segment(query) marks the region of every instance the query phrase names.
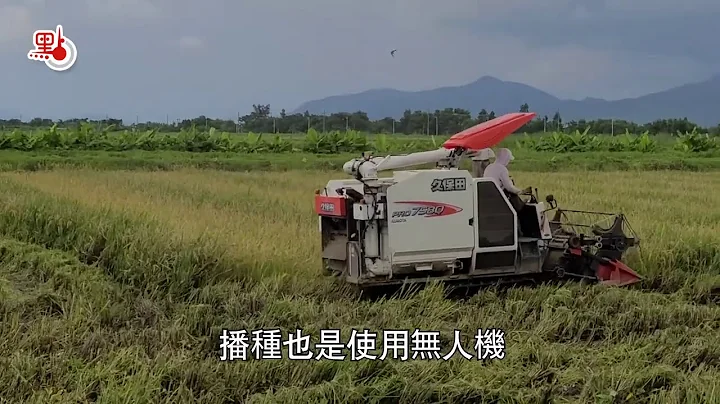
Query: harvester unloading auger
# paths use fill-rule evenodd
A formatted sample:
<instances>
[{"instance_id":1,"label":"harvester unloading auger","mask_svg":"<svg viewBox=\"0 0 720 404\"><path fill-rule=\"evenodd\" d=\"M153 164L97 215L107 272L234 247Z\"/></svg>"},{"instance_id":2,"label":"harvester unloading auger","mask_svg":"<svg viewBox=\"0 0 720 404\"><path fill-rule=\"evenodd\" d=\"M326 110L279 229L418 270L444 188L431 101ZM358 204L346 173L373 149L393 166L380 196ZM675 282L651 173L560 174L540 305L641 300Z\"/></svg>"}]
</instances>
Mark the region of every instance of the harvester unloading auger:
<instances>
[{"instance_id":1,"label":"harvester unloading auger","mask_svg":"<svg viewBox=\"0 0 720 404\"><path fill-rule=\"evenodd\" d=\"M332 180L315 195L315 208L318 215L322 242L322 256L326 271L362 288L434 280L470 285L564 278L575 278L621 286L639 282L641 277L621 261L626 251L638 243L636 236L626 236L627 221L622 214L560 210L551 194L546 197L546 204L538 201L536 190L517 213L505 193L492 178L475 178L466 170L457 170L461 158L477 151L492 147L531 120L536 113L512 113L475 126L453 136L437 150L397 156L373 157L368 155L346 162L342 169L355 179ZM603 228L595 224L568 221L568 213L581 213L610 217L611 225ZM436 169L395 171L392 177L378 178L377 172L436 163ZM548 220L548 212L553 210L555 216Z\"/></svg>"}]
</instances>

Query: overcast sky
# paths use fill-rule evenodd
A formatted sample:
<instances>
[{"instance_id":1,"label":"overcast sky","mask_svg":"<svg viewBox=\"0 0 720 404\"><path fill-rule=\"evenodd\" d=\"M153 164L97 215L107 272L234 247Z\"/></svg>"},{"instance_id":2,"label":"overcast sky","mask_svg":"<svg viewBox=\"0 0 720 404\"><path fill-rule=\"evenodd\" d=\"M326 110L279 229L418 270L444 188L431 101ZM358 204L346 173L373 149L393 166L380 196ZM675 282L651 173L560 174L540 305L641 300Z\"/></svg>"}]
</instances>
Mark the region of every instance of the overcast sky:
<instances>
[{"instance_id":1,"label":"overcast sky","mask_svg":"<svg viewBox=\"0 0 720 404\"><path fill-rule=\"evenodd\" d=\"M63 0L0 0L0 111L53 118L93 114L140 121L173 119L201 115L230 118L250 110L253 103L270 104L275 114L283 107L290 111L306 100L376 88L415 90L467 83L485 75L529 84L563 98L598 97L612 99L637 96L704 79L720 72L720 52L715 44L720 33L720 0L444 0ZM59 23L78 48L77 64L67 72L53 72L42 63L28 60L26 54L33 49L32 34L37 29L53 29ZM388 53L397 48L395 59Z\"/></svg>"}]
</instances>

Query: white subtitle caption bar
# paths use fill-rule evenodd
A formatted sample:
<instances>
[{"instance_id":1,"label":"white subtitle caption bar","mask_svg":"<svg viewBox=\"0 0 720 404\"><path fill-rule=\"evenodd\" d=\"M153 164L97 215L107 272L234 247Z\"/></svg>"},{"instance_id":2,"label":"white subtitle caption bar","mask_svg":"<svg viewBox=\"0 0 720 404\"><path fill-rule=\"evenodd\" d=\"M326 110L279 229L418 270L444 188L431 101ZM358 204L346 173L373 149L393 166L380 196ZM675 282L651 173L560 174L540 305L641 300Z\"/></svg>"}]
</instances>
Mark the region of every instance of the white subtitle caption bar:
<instances>
[{"instance_id":1,"label":"white subtitle caption bar","mask_svg":"<svg viewBox=\"0 0 720 404\"><path fill-rule=\"evenodd\" d=\"M250 360L277 360L285 357L291 360L330 360L341 361L347 359L352 361L393 359L402 361L411 360L448 360L457 354L468 360L502 360L505 356L505 333L502 329L478 329L473 339L474 356L463 348L460 330L455 330L452 344L445 354L441 353L440 331L406 330L384 330L379 333L365 329L361 330L352 329L350 337L347 342L343 342L339 329L320 330L319 342L312 346L310 335L304 334L302 330L287 333L284 338L280 329L242 330L233 330L223 329L220 338L221 361ZM382 343L378 343L378 335L382 335ZM286 347L286 356L282 348Z\"/></svg>"}]
</instances>

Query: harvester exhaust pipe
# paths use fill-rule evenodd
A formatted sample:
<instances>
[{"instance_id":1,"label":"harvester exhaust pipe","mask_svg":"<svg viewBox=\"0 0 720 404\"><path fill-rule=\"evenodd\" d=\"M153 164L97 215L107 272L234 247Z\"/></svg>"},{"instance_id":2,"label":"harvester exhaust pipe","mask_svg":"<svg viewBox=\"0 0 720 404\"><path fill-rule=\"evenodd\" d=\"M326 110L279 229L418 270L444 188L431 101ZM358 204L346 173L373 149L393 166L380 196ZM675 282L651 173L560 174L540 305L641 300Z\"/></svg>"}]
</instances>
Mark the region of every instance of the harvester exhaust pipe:
<instances>
[{"instance_id":1,"label":"harvester exhaust pipe","mask_svg":"<svg viewBox=\"0 0 720 404\"><path fill-rule=\"evenodd\" d=\"M481 178L484 176L484 172L486 168L490 163L489 160L477 160L473 159L471 164L472 172L472 176L475 178Z\"/></svg>"},{"instance_id":2,"label":"harvester exhaust pipe","mask_svg":"<svg viewBox=\"0 0 720 404\"><path fill-rule=\"evenodd\" d=\"M483 149L472 153L471 161L472 175L475 178L481 178L484 176L484 172L486 168L490 163L490 159L495 157L494 152L490 149Z\"/></svg>"}]
</instances>

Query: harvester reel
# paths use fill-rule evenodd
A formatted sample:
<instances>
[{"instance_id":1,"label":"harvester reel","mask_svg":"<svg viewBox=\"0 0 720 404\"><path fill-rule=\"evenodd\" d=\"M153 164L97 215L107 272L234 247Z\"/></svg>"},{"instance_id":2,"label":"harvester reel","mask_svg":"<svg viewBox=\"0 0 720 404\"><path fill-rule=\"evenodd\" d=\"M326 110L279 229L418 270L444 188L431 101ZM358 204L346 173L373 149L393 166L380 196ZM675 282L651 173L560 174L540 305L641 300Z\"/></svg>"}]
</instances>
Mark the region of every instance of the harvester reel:
<instances>
[{"instance_id":1,"label":"harvester reel","mask_svg":"<svg viewBox=\"0 0 720 404\"><path fill-rule=\"evenodd\" d=\"M629 247L633 247L639 245L637 237L623 214L618 214L602 212L566 210L558 209L550 223L556 249L565 244L565 254L556 265L555 272L559 279L568 276L596 280L601 280L606 283L621 284L629 284L632 277L639 278L631 269L619 261ZM570 220L568 213L572 213L590 216L599 216L602 218L589 223L585 221ZM603 219L612 221L611 225L606 227L599 224ZM625 232L625 226L632 232L629 237Z\"/></svg>"},{"instance_id":2,"label":"harvester reel","mask_svg":"<svg viewBox=\"0 0 720 404\"><path fill-rule=\"evenodd\" d=\"M624 252L630 247L639 246L639 240L636 234L623 214L600 212L558 209L550 222L550 226L554 237L561 238L567 238L568 246L572 248L579 248L584 245L592 246L598 249L609 249ZM570 220L568 213L574 213L592 216L599 216L603 218L590 223L583 223ZM608 227L603 227L598 224L604 220L612 219L612 224ZM630 232L629 237L625 232L626 227Z\"/></svg>"}]
</instances>

